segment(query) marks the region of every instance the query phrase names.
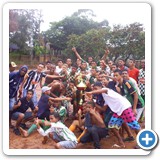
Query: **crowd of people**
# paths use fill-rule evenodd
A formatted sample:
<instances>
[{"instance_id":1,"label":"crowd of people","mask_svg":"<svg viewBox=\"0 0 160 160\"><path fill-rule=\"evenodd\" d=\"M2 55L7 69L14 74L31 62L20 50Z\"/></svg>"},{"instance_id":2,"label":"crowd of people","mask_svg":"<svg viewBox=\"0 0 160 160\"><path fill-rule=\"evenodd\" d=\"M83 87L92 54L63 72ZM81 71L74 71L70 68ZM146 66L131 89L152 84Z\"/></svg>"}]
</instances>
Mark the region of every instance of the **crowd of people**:
<instances>
[{"instance_id":1,"label":"crowd of people","mask_svg":"<svg viewBox=\"0 0 160 160\"><path fill-rule=\"evenodd\" d=\"M76 148L89 142L93 142L93 146L96 150L101 148L100 141L106 140L105 137L109 137L113 133L117 138L117 144L112 146L118 148L125 148L125 142L129 141L133 141L137 138L135 136L141 129L139 122L144 120L145 92L145 59L141 60L141 69L136 68L135 59L128 59L126 65L123 59L119 58L116 63L108 59L109 50L107 48L102 59L96 60L92 57L88 57L87 61L81 58L75 47L71 48L77 59L75 63L69 57L65 62L59 58L56 64L49 61L45 63L47 64L39 63L36 69L31 70L25 65L21 66L17 72L18 66L12 61L9 65L10 70L9 73L9 126L17 136L28 137L35 131L38 131L43 137L42 143L46 144L49 138L53 140L53 148L61 149L62 148L71 149ZM41 90L41 95L39 99L37 96L37 86L40 86ZM78 128L81 134L76 138L75 131ZM83 85L83 92L77 87L81 82ZM25 123L31 121L32 125L28 128ZM70 126L66 125L67 120L71 122ZM14 125L11 121L15 121ZM135 134L131 131L134 130Z\"/></svg>"}]
</instances>

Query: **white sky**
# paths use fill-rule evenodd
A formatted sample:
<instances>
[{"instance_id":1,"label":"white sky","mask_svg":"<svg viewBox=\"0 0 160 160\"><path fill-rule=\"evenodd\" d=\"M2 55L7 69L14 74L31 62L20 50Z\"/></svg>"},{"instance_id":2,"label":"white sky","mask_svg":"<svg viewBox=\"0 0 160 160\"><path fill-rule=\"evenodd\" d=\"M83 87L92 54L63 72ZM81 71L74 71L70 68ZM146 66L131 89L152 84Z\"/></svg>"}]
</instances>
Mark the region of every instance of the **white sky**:
<instances>
[{"instance_id":1,"label":"white sky","mask_svg":"<svg viewBox=\"0 0 160 160\"><path fill-rule=\"evenodd\" d=\"M105 19L109 21L109 25L111 26L114 24L120 24L124 25L136 22L142 23L145 28L148 22L148 17L150 17L150 12L147 11L152 8L146 3L52 3L50 4L46 3L42 5L38 5L42 10L43 15L44 23L42 23L41 28L42 31L47 30L49 27L49 22L57 21L61 20L67 16L71 16L75 11L78 11L78 9L92 9L94 13L95 13L97 18L96 19L97 21L101 21Z\"/></svg>"}]
</instances>

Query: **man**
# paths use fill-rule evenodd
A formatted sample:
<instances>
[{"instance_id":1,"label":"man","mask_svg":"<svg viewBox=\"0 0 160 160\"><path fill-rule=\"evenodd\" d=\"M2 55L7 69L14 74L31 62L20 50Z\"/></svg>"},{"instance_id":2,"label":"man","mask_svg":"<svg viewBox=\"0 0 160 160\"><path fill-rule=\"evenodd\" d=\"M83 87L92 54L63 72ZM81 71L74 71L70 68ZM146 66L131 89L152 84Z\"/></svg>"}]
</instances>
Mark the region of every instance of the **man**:
<instances>
[{"instance_id":1,"label":"man","mask_svg":"<svg viewBox=\"0 0 160 160\"><path fill-rule=\"evenodd\" d=\"M9 111L10 115L13 109L13 107L17 99L18 98L16 97L21 95L21 93L20 89L19 89L22 84L23 80L24 80L24 76L25 76L28 70L28 67L25 65L21 67L18 72L13 72L9 73ZM11 116L9 116L9 123L10 127L12 127L11 122Z\"/></svg>"},{"instance_id":2,"label":"man","mask_svg":"<svg viewBox=\"0 0 160 160\"><path fill-rule=\"evenodd\" d=\"M86 111L84 123L85 123L86 131L84 135L80 138L80 142L83 144L88 142L92 142L93 140L94 144L95 149L100 149L100 139L104 138L104 136L105 138L108 132L105 125L103 120L100 115L99 112L96 111L95 105L93 101L89 101L87 102L86 103L86 109L85 109ZM82 119L81 121L82 114L81 116L81 110L78 111L79 119L79 123L81 127L82 121L81 123Z\"/></svg>"},{"instance_id":3,"label":"man","mask_svg":"<svg viewBox=\"0 0 160 160\"><path fill-rule=\"evenodd\" d=\"M118 60L118 64L117 65L119 70L120 68L121 72L122 70L127 69L128 71L128 67L124 65L126 64L125 63L124 59L120 58Z\"/></svg>"},{"instance_id":4,"label":"man","mask_svg":"<svg viewBox=\"0 0 160 160\"><path fill-rule=\"evenodd\" d=\"M26 75L23 82L21 88L20 87L21 92L23 87L23 97L25 97L27 93L27 89L28 90L32 89L34 92L34 96L33 94L32 100L34 104L34 106L37 106L37 101L36 88L38 84L39 83L40 83L40 87L42 87L42 78L46 77L46 75L43 71L44 69L44 65L43 63L39 63L39 65L38 65L36 70L32 70L27 74Z\"/></svg>"},{"instance_id":5,"label":"man","mask_svg":"<svg viewBox=\"0 0 160 160\"><path fill-rule=\"evenodd\" d=\"M139 69L138 70L135 66L135 60L133 59L129 59L128 65L129 67L128 71L129 77L131 77L136 80L137 84L138 83Z\"/></svg>"},{"instance_id":6,"label":"man","mask_svg":"<svg viewBox=\"0 0 160 160\"><path fill-rule=\"evenodd\" d=\"M20 98L13 107L12 115L12 119L15 120L16 120L16 124L14 129L14 133L17 135L20 135L19 129L18 128L20 125L22 121L28 119L32 117L33 114L34 116L37 110L34 106L33 101L32 103L33 90L28 90L27 93L26 97ZM32 112L28 111L27 112L28 108L31 108ZM25 123L22 123L23 124L25 125Z\"/></svg>"}]
</instances>

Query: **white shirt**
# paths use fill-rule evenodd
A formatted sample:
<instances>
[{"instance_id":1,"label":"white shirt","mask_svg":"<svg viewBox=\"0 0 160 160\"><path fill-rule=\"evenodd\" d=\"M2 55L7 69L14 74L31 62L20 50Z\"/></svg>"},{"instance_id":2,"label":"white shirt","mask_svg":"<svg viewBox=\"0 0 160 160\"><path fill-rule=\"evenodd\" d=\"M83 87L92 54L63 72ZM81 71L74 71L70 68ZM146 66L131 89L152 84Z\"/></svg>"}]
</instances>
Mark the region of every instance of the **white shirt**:
<instances>
[{"instance_id":1,"label":"white shirt","mask_svg":"<svg viewBox=\"0 0 160 160\"><path fill-rule=\"evenodd\" d=\"M102 93L102 95L104 99L105 103L104 105L108 105L113 112L118 114L120 116L125 109L126 111L126 109L131 107L131 103L124 97L119 94L111 89L107 88L103 88L103 89L107 89L108 90L107 93Z\"/></svg>"}]
</instances>

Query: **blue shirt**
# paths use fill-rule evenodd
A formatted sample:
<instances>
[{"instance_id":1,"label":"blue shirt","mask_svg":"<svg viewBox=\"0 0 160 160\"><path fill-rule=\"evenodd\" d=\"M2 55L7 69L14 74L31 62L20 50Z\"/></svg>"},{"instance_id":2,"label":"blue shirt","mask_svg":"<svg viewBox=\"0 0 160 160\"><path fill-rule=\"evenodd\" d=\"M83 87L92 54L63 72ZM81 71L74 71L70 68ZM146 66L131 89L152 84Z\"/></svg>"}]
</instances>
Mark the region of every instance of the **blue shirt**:
<instances>
[{"instance_id":1,"label":"blue shirt","mask_svg":"<svg viewBox=\"0 0 160 160\"><path fill-rule=\"evenodd\" d=\"M17 96L17 92L19 88L20 85L24 79L24 78L25 77L20 75L20 71L24 68L26 68L28 71L28 67L24 65L25 66L22 66L18 72L13 72L9 73L9 98L13 98Z\"/></svg>"},{"instance_id":2,"label":"blue shirt","mask_svg":"<svg viewBox=\"0 0 160 160\"><path fill-rule=\"evenodd\" d=\"M45 119L49 120L50 111L49 108L50 107L49 104L49 100L50 96L45 94L42 94L42 95L38 103L38 113L37 114L38 118L43 119L47 118Z\"/></svg>"}]
</instances>

